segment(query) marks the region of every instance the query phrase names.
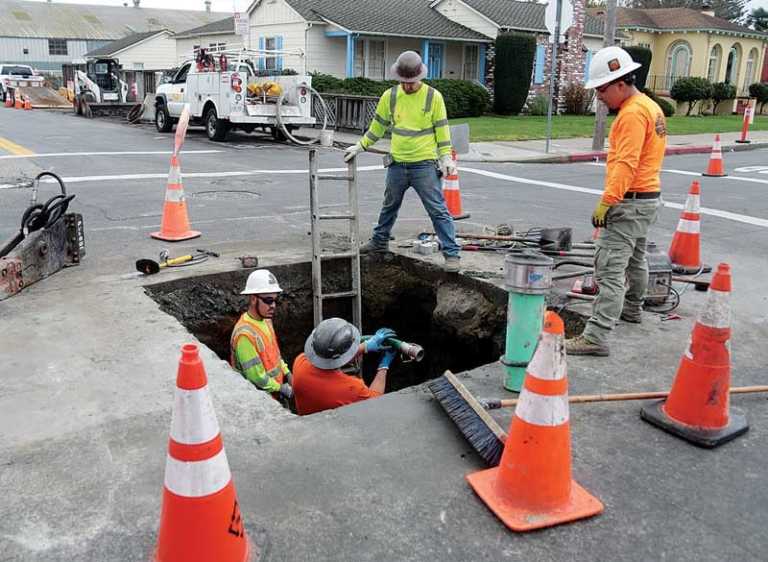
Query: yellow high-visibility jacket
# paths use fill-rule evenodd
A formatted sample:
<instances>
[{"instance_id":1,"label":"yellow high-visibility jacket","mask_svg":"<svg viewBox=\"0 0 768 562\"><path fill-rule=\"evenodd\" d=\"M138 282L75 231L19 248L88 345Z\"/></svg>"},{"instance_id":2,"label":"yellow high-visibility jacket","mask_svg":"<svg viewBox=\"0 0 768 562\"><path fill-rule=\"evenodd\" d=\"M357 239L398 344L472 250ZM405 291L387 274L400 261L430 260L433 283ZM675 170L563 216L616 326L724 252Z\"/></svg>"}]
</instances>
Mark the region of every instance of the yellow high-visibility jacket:
<instances>
[{"instance_id":1,"label":"yellow high-visibility jacket","mask_svg":"<svg viewBox=\"0 0 768 562\"><path fill-rule=\"evenodd\" d=\"M408 95L399 85L391 88L384 93L379 100L374 118L368 130L359 142L366 151L391 128L391 155L396 162L414 162L437 159L441 156L451 154L451 143L445 103L442 94L424 83L417 92Z\"/></svg>"}]
</instances>

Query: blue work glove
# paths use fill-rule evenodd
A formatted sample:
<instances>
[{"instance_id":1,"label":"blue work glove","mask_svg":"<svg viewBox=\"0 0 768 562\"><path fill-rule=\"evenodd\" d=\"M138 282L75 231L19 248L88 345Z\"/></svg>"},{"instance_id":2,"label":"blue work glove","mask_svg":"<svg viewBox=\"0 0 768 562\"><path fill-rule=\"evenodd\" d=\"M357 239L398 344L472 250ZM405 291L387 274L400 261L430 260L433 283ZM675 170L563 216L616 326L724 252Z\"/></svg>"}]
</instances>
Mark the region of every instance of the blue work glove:
<instances>
[{"instance_id":1,"label":"blue work glove","mask_svg":"<svg viewBox=\"0 0 768 562\"><path fill-rule=\"evenodd\" d=\"M378 369L389 369L390 366L397 354L396 350L390 349L384 353L381 359L379 364Z\"/></svg>"},{"instance_id":2,"label":"blue work glove","mask_svg":"<svg viewBox=\"0 0 768 562\"><path fill-rule=\"evenodd\" d=\"M393 329L385 328L380 328L372 337L365 342L365 349L366 353L371 352L377 352L388 349L391 347L384 342L388 338L393 338L397 336Z\"/></svg>"},{"instance_id":3,"label":"blue work glove","mask_svg":"<svg viewBox=\"0 0 768 562\"><path fill-rule=\"evenodd\" d=\"M287 400L291 399L293 396L293 390L291 385L287 383L283 383L279 390L279 395L283 398Z\"/></svg>"}]
</instances>

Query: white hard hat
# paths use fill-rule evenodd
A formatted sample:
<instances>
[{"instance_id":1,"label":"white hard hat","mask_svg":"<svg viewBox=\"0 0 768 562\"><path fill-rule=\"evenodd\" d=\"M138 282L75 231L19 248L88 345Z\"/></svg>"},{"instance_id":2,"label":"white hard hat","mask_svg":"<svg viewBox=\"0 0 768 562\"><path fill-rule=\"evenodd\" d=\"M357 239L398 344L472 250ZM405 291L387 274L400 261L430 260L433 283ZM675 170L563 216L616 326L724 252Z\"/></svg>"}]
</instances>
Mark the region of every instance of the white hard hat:
<instances>
[{"instance_id":1,"label":"white hard hat","mask_svg":"<svg viewBox=\"0 0 768 562\"><path fill-rule=\"evenodd\" d=\"M263 269L254 271L250 274L247 280L245 289L240 294L246 295L257 294L282 293L282 291L275 276L268 270Z\"/></svg>"},{"instance_id":2,"label":"white hard hat","mask_svg":"<svg viewBox=\"0 0 768 562\"><path fill-rule=\"evenodd\" d=\"M634 61L628 52L621 48L616 46L610 46L602 49L596 53L592 59L589 70L589 79L585 85L587 89L596 88L629 74L643 65Z\"/></svg>"}]
</instances>

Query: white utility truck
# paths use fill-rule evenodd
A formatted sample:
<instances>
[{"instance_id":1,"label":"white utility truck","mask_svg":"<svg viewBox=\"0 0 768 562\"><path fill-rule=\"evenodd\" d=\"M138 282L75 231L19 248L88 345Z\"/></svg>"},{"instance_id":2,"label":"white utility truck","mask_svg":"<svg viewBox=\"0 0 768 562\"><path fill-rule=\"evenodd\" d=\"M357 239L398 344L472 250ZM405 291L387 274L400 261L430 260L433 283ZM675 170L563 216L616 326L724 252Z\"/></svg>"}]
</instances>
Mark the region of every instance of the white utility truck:
<instances>
[{"instance_id":1,"label":"white utility truck","mask_svg":"<svg viewBox=\"0 0 768 562\"><path fill-rule=\"evenodd\" d=\"M8 95L12 94L12 90L16 88L27 87L42 87L44 83L44 77L36 75L32 67L27 65L17 64L0 64L0 102L5 102Z\"/></svg>"},{"instance_id":2,"label":"white utility truck","mask_svg":"<svg viewBox=\"0 0 768 562\"><path fill-rule=\"evenodd\" d=\"M201 48L194 59L184 62L169 82L158 87L155 97L155 125L159 132L170 132L180 116L185 104L189 104L191 120L204 125L209 139L223 142L231 129L240 129L250 133L257 128L271 133L277 140L284 140L296 127L313 125L316 121L311 115L312 99L311 76L304 74L288 74L281 71L282 57L299 56L303 72L303 51L224 50L212 54Z\"/></svg>"}]
</instances>

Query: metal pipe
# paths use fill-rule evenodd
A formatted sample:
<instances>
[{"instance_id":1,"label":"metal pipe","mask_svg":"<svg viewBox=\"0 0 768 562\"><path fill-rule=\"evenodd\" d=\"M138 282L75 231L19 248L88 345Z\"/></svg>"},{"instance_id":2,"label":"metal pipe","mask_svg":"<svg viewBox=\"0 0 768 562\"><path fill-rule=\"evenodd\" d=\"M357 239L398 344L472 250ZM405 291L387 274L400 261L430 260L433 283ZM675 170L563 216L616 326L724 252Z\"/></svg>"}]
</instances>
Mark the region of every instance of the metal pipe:
<instances>
[{"instance_id":1,"label":"metal pipe","mask_svg":"<svg viewBox=\"0 0 768 562\"><path fill-rule=\"evenodd\" d=\"M592 273L595 271L592 269L582 271L565 273L556 275L553 275L552 280L561 280L574 278L579 277L586 274Z\"/></svg>"}]
</instances>

